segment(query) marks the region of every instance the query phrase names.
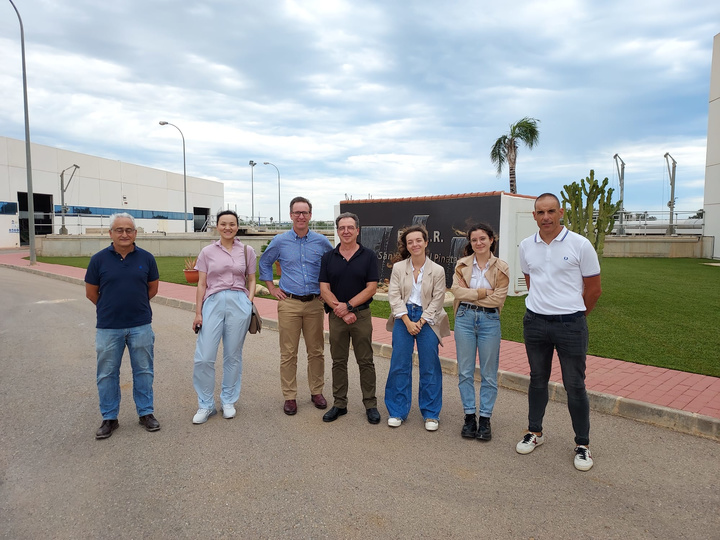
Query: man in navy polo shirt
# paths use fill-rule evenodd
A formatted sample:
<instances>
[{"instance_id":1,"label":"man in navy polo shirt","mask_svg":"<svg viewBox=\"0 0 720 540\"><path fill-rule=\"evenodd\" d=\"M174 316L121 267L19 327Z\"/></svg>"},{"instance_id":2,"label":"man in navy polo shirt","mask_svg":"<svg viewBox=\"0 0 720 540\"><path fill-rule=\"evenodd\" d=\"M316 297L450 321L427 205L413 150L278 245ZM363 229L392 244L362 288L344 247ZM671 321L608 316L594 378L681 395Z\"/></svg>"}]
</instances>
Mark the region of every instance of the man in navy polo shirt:
<instances>
[{"instance_id":1,"label":"man in navy polo shirt","mask_svg":"<svg viewBox=\"0 0 720 540\"><path fill-rule=\"evenodd\" d=\"M348 365L350 343L351 339L360 374L360 383L368 422L377 425L380 421L375 392L376 380L372 344L372 317L369 307L377 288L379 277L377 257L373 251L362 246L357 240L360 229L357 215L347 212L336 217L336 225L340 241L337 247L322 256L319 278L321 295L326 304L329 315L329 336L331 355L333 360L332 369L334 405L323 417L323 421L330 422L347 413Z\"/></svg>"},{"instance_id":2,"label":"man in navy polo shirt","mask_svg":"<svg viewBox=\"0 0 720 540\"><path fill-rule=\"evenodd\" d=\"M597 255L591 243L584 237L568 230L560 222L564 212L557 197L549 192L536 198L533 215L539 228L539 232L523 240L519 247L520 263L529 292L523 322L525 346L530 368L528 431L515 448L519 454L528 454L545 441L542 424L548 399L548 383L551 375L553 351L557 350L573 428L575 433L575 450L574 465L578 470L587 471L594 465L589 448L589 404L585 384L586 356L588 345L588 330L586 317L594 308L601 294L600 266Z\"/></svg>"},{"instance_id":3,"label":"man in navy polo shirt","mask_svg":"<svg viewBox=\"0 0 720 540\"><path fill-rule=\"evenodd\" d=\"M118 426L118 416L121 396L119 376L122 358L126 345L129 353L133 376L133 395L140 423L148 431L160 430L159 422L154 418L153 389L154 334L151 327L152 315L150 300L158 293L159 275L155 259L152 254L134 245L137 233L133 216L126 213L117 213L110 216L110 229L111 245L92 257L85 276L87 298L96 305L97 320L96 331L97 379L100 409L103 421L96 433L96 439L107 439Z\"/></svg>"}]
</instances>

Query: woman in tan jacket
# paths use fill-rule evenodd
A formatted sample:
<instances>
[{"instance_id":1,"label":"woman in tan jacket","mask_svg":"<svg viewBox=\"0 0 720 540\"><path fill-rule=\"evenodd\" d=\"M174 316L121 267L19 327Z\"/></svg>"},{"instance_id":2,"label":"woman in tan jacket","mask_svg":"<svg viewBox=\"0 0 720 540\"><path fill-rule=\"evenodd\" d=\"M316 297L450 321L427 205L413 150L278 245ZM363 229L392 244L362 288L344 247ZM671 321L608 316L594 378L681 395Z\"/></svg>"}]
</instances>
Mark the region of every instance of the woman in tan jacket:
<instances>
[{"instance_id":1,"label":"woman in tan jacket","mask_svg":"<svg viewBox=\"0 0 720 540\"><path fill-rule=\"evenodd\" d=\"M439 426L439 416L442 405L442 374L438 351L442 338L450 335L448 317L443 307L446 291L444 268L427 258L428 234L424 226L411 226L402 231L398 246L399 254L393 267L388 292L391 314L385 328L392 332L392 350L391 363L385 390L385 402L389 415L388 426L397 427L408 417L411 406L412 376L412 356L414 347L417 342L419 362L419 405L427 431L436 431Z\"/></svg>"},{"instance_id":2,"label":"woman in tan jacket","mask_svg":"<svg viewBox=\"0 0 720 540\"><path fill-rule=\"evenodd\" d=\"M461 433L462 437L488 441L492 438L490 421L498 391L497 380L501 336L500 312L507 296L509 281L509 269L507 263L493 255L496 245L495 233L489 225L479 224L470 228L467 234L468 243L465 249L465 257L460 259L456 266L451 290L455 297L454 305L455 319L454 335L456 346L460 395L465 414L465 420ZM476 407L474 377L476 362L476 353L479 358L481 381L479 396L479 416L476 422Z\"/></svg>"}]
</instances>

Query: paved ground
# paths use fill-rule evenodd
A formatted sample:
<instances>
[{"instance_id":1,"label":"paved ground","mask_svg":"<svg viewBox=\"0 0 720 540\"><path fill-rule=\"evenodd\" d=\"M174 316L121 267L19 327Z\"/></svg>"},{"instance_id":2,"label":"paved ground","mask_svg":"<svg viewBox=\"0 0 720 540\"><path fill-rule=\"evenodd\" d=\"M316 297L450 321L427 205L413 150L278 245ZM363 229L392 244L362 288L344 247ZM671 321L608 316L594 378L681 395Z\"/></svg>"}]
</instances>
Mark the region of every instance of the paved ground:
<instances>
[{"instance_id":1,"label":"paved ground","mask_svg":"<svg viewBox=\"0 0 720 540\"><path fill-rule=\"evenodd\" d=\"M720 444L610 415L592 413L594 469L583 474L572 467L572 433L565 405L550 402L546 425L548 442L528 457L513 451L525 424L526 395L501 388L493 420L494 440L486 444L459 438L462 414L455 376L445 375L444 408L438 433L425 432L416 407L400 429L368 425L363 414L356 370L351 369L349 414L328 425L309 402L304 369L300 369L300 410L295 417L284 416L279 388L277 334L271 330L247 338L238 417L229 421L215 416L202 427L190 424L197 405L191 379L194 342L190 312L154 305L156 341L156 412L163 430L148 434L138 425L132 401L130 370L123 365L120 427L108 441L93 440L100 421L94 377L94 309L79 286L0 267L0 304L4 309L0 337L0 538L437 538L717 538L720 527ZM388 360L379 356L376 360L381 404Z\"/></svg>"}]
</instances>

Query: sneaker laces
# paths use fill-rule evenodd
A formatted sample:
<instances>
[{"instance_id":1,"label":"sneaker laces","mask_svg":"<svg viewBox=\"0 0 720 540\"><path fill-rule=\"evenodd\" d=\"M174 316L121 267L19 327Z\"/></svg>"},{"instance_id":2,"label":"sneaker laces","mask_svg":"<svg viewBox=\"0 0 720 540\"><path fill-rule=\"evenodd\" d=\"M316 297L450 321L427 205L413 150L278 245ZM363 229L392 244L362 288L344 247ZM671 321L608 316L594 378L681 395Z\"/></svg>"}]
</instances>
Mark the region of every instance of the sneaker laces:
<instances>
[{"instance_id":1,"label":"sneaker laces","mask_svg":"<svg viewBox=\"0 0 720 540\"><path fill-rule=\"evenodd\" d=\"M587 460L589 450L585 447L581 446L577 446L579 447L576 447L575 452L578 458L583 460Z\"/></svg>"},{"instance_id":2,"label":"sneaker laces","mask_svg":"<svg viewBox=\"0 0 720 540\"><path fill-rule=\"evenodd\" d=\"M522 442L525 444L529 444L535 436L533 433L529 432L525 434L525 435Z\"/></svg>"}]
</instances>

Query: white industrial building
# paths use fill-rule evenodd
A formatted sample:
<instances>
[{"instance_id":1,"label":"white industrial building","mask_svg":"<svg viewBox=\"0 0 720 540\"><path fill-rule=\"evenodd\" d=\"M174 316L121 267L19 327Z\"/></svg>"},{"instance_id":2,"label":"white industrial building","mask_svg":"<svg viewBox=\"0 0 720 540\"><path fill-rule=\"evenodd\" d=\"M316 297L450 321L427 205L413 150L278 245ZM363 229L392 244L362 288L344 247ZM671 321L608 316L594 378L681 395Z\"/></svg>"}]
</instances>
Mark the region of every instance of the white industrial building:
<instances>
[{"instance_id":1,"label":"white industrial building","mask_svg":"<svg viewBox=\"0 0 720 540\"><path fill-rule=\"evenodd\" d=\"M60 234L63 219L62 200L65 205L65 228L70 235L85 234L107 228L109 215L118 212L126 212L134 216L137 226L145 232L178 233L189 232L201 230L209 217L224 206L224 186L222 182L187 176L187 215L184 211L184 180L182 174L175 173L31 143L32 181L36 235ZM26 150L25 141L0 136L0 248L18 247L27 243L28 235ZM61 182L65 189L62 194Z\"/></svg>"},{"instance_id":2,"label":"white industrial building","mask_svg":"<svg viewBox=\"0 0 720 540\"><path fill-rule=\"evenodd\" d=\"M715 237L713 258L720 259L720 34L716 34L714 39L709 102L709 111L704 198L704 205L705 235Z\"/></svg>"}]
</instances>

